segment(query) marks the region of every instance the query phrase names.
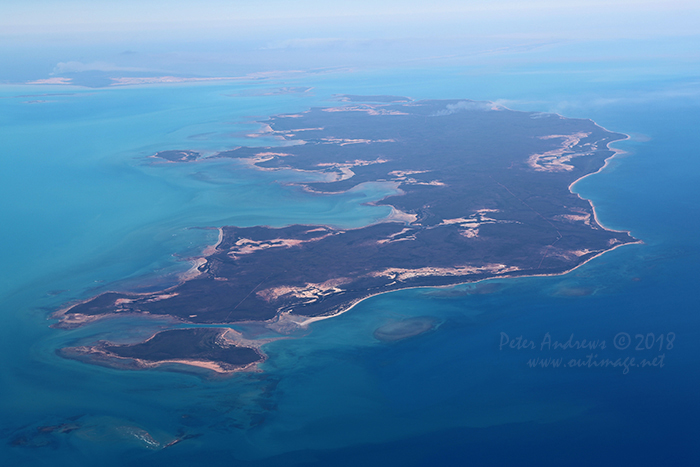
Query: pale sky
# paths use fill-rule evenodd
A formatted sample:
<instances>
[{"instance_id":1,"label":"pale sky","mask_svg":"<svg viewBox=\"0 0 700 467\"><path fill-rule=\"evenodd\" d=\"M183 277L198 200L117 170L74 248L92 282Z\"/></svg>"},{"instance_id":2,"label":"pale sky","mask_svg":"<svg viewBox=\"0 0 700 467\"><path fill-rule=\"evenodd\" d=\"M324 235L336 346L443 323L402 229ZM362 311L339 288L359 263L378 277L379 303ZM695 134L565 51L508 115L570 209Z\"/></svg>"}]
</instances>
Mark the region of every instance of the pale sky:
<instances>
[{"instance_id":1,"label":"pale sky","mask_svg":"<svg viewBox=\"0 0 700 467\"><path fill-rule=\"evenodd\" d=\"M510 54L508 60L609 60L663 57L689 63L698 63L700 47L700 1L678 0L487 0L118 0L0 0L0 82L15 82L64 73L87 71L120 72L186 73L209 76L225 76L256 71L345 66L423 65L474 64L484 57ZM558 43L558 49L542 49Z\"/></svg>"},{"instance_id":2,"label":"pale sky","mask_svg":"<svg viewBox=\"0 0 700 467\"><path fill-rule=\"evenodd\" d=\"M173 33L184 27L202 27L204 22L215 28L240 28L247 30L252 26L265 28L265 23L325 31L326 27L351 23L358 27L365 25L369 30L357 31L358 35L375 32L381 22L389 22L388 26L400 28L402 24L412 27L419 23L424 31L456 33L455 23L461 21L470 26L481 25L479 32L508 32L501 25L513 28L520 33L547 33L562 35L598 30L590 21L598 19L607 25L611 16L618 22L618 30L628 34L698 34L700 2L685 0L551 0L525 1L503 0L476 1L462 0L252 0L243 1L219 0L129 0L111 1L87 0L1 0L0 5L0 34L65 33L83 32L168 30ZM446 32L439 26L445 21L450 23Z\"/></svg>"}]
</instances>

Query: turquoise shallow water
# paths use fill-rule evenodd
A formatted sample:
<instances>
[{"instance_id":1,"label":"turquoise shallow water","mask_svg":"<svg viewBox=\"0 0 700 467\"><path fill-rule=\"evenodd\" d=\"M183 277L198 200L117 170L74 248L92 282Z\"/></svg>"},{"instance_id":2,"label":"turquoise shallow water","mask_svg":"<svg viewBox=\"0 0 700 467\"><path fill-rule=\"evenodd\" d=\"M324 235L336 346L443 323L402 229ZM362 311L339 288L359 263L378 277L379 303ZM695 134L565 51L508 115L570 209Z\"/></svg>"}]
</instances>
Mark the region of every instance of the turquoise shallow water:
<instances>
[{"instance_id":1,"label":"turquoise shallow water","mask_svg":"<svg viewBox=\"0 0 700 467\"><path fill-rule=\"evenodd\" d=\"M466 69L377 71L311 76L292 81L86 90L60 87L1 87L0 168L2 271L0 286L1 452L8 465L186 465L204 462L217 465L461 465L467 457L474 464L585 464L688 465L698 458L691 446L697 434L698 300L695 294L698 216L691 214L700 196L696 185L698 136L694 130L700 111L696 79L678 72L673 79L621 69L595 80L554 67L534 78L523 69L488 73ZM73 332L49 329L46 315L62 303L114 288L163 286L188 267L187 259L215 241L217 232L196 227L320 222L349 227L370 223L387 214L385 208L363 205L387 194L380 185L339 196L314 196L283 183L300 179L300 174L259 172L231 162L206 161L191 165L153 164L143 157L160 150L186 148L210 152L246 143L242 135L258 130L252 119L326 104L333 93L393 94L424 98L500 99L514 109L561 112L568 116L591 118L609 129L632 134L632 140L616 144L629 153L615 159L604 172L577 183L575 190L595 203L601 222L612 228L627 229L646 243L617 249L564 276L491 281L482 286L402 291L371 298L340 317L312 324L308 334L268 344L264 373L240 375L223 381L164 371L124 372L63 360L52 353L58 346L104 338L134 341L170 324L144 319L108 320ZM612 340L619 332L667 337L675 332L672 349L608 350L600 356L651 357L665 351L665 368L639 368L624 375L621 368L528 368L528 359L552 354L499 348L502 333L541 342L544 336ZM379 342L372 335L379 326L417 317L431 317L438 325L430 332L397 343ZM255 97L250 90L292 85L314 86L311 93ZM64 434L43 432L39 427L64 424L81 426ZM196 436L166 450L157 449L183 432ZM567 350L566 359L586 356ZM67 95L14 97L59 92Z\"/></svg>"}]
</instances>

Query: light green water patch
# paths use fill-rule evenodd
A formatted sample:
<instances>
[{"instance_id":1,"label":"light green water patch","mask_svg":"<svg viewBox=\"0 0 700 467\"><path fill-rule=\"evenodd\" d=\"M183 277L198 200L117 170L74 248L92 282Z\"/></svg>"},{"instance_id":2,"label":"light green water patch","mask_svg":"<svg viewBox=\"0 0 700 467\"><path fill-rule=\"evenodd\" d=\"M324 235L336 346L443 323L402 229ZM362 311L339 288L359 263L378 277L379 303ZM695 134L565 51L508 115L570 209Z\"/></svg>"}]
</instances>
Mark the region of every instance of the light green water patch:
<instances>
[{"instance_id":1,"label":"light green water patch","mask_svg":"<svg viewBox=\"0 0 700 467\"><path fill-rule=\"evenodd\" d=\"M103 339L134 343L174 324L164 321L119 317L69 331L48 328L47 314L68 302L113 289L119 290L161 286L189 267L188 257L199 255L204 247L215 243L219 232L200 228L227 225L285 225L299 222L329 224L345 228L362 226L387 216L389 208L366 205L394 193L393 187L370 183L342 195L311 194L292 184L315 179L313 174L290 171L262 172L232 160L206 161L194 164L153 164L145 157L156 151L173 148L209 151L225 150L244 141L240 134L260 127L248 117L263 118L275 113L303 110L309 106L297 98L234 98L221 95L244 86L228 85L216 87L134 88L95 90L74 89L72 95L46 96L54 102L28 105L17 99L0 100L0 170L0 242L4 266L0 271L0 357L4 370L0 376L4 430L29 425L40 426L89 414L130 420L126 425L141 427L151 433L159 427L178 429L187 424L208 427L213 423L234 430L265 412L257 401L264 389L249 374L215 384L194 376L155 371L121 371L63 359L54 353L56 348ZM82 452L96 452L89 445L104 445L68 433L69 443Z\"/></svg>"},{"instance_id":2,"label":"light green water patch","mask_svg":"<svg viewBox=\"0 0 700 467\"><path fill-rule=\"evenodd\" d=\"M286 184L316 180L316 175L291 171L264 172L251 169L235 161L205 161L194 164L153 164L145 157L159 150L178 148L214 152L244 143L273 144L277 142L246 139L240 135L259 127L254 119L265 119L274 113L304 110L315 99L312 95L265 97L247 96L231 97L259 83L225 83L205 86L159 86L90 90L75 88L3 86L0 91L4 96L0 132L0 149L3 153L0 182L2 228L0 232L5 261L14 267L0 269L0 293L15 293L36 283L39 296L60 289L70 298L107 287L117 279L140 283L145 275L165 276L186 270L190 264L186 260L217 240L215 232L189 228L228 225L285 225L295 223L320 223L353 228L377 221L388 214L388 208L364 205L394 193L386 187L363 186L344 195L318 196ZM27 105L20 96L46 94L52 105ZM194 139L190 137L208 133L212 135Z\"/></svg>"},{"instance_id":3,"label":"light green water patch","mask_svg":"<svg viewBox=\"0 0 700 467\"><path fill-rule=\"evenodd\" d=\"M177 192L189 192L189 198L178 215L193 225L209 226L235 225L239 226L268 225L277 227L296 223L311 224L328 224L345 228L356 227L378 221L390 213L390 207L367 205L398 192L390 183L366 183L340 194L319 194L306 192L298 185L305 182L322 180L325 175L291 170L263 171L249 167L246 163L237 160L215 159L188 164L156 164L139 168L147 175L156 178L163 177Z\"/></svg>"},{"instance_id":4,"label":"light green water patch","mask_svg":"<svg viewBox=\"0 0 700 467\"><path fill-rule=\"evenodd\" d=\"M373 334L375 338L383 342L394 342L414 337L432 330L440 323L432 317L417 317L398 321L393 320L377 328Z\"/></svg>"}]
</instances>

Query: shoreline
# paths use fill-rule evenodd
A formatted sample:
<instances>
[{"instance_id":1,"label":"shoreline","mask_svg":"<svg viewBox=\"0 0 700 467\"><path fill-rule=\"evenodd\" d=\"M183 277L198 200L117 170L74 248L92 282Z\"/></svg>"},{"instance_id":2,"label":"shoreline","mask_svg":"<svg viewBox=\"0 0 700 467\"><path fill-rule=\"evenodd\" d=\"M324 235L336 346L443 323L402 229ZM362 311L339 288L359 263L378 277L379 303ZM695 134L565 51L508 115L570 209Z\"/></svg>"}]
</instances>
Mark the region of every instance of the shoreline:
<instances>
[{"instance_id":1,"label":"shoreline","mask_svg":"<svg viewBox=\"0 0 700 467\"><path fill-rule=\"evenodd\" d=\"M257 366L267 360L267 355L256 350L262 359L240 366L231 365L223 362L191 359L172 359L153 361L130 357L122 357L97 347L81 346L79 347L70 347L58 349L58 355L67 359L106 367L119 370L140 370L157 369L162 366L170 364L181 365L211 372L218 377L227 377L242 372L262 372Z\"/></svg>"},{"instance_id":2,"label":"shoreline","mask_svg":"<svg viewBox=\"0 0 700 467\"><path fill-rule=\"evenodd\" d=\"M471 284L499 278L514 278L547 277L563 276L571 272L606 253L627 245L633 245L644 244L644 240L638 239L637 241L618 244L613 246L598 253L579 264L571 268L560 273L519 275L505 274L472 281L468 281L442 286L414 286L396 289L383 292L379 292L357 300L346 309L331 315L312 317L307 317L299 322L290 317L305 317L302 315L294 315L290 312L286 312L284 315L289 317L288 322L293 323L302 328L306 329L312 323L335 317L347 312L363 301L379 295L406 290L425 288L443 289L466 284ZM628 134L613 132L599 125L595 121L591 120L597 126L611 133L617 133L626 137L606 143L606 148L614 153L605 159L603 165L596 171L582 176L571 183L568 187L569 192L588 202L592 209L594 220L603 230L621 233L626 233L633 238L630 230L618 230L606 227L598 218L596 208L592 200L582 197L579 193L575 193L572 189L576 183L588 177L602 172L609 164L611 160L620 154L627 154L627 152L621 149L611 148L610 145L616 142L625 141L632 139ZM283 319L283 313L274 318L275 323ZM567 118L558 114L554 114L562 118ZM392 205L392 214L394 209Z\"/></svg>"},{"instance_id":3,"label":"shoreline","mask_svg":"<svg viewBox=\"0 0 700 467\"><path fill-rule=\"evenodd\" d=\"M305 329L314 322L320 321L338 316L349 311L361 302L370 298L387 293L420 288L435 288L440 289L501 278L549 277L564 275L572 271L607 252L622 246L634 244L644 244L643 239L632 242L618 244L604 250L569 269L558 273L517 275L509 274L497 275L476 280L468 280L447 285L437 286L411 286L379 292L354 300L346 309L332 314L309 317L302 315L296 315L289 311L285 312L280 312L274 317L266 321L245 320L237 323L265 323L274 331L286 328L285 324ZM623 135L623 138L606 143L606 148L614 153L605 159L604 163L598 170L584 175L570 183L567 188L569 192L588 202L591 208L594 220L603 230L620 233L626 233L633 238L630 230L619 230L608 228L599 221L596 208L592 201L572 191L574 185L585 178L599 173L607 167L612 159L618 155L628 153L623 150L609 147L615 142L629 140L630 136L626 134L613 132L590 120L596 125L608 132ZM196 269L206 262L206 256L199 256L194 258L195 265L180 275L180 281L176 284L157 293L165 293L202 274ZM61 327L67 313L74 307L92 300L93 296L52 313L49 317L60 321L51 327ZM119 316L112 314L103 315L81 315L83 319L73 320L73 324L67 324L64 328L76 328L99 320L104 317ZM391 207L391 214L367 225L373 225L392 222L407 223L407 219L397 219L395 215L397 209L390 205L381 205ZM218 227L219 235L216 244L205 247L202 254L206 255L209 251L213 253L223 240L223 227ZM185 324L200 325L182 318L170 315L158 315ZM106 291L99 295L107 293L118 293L136 296L153 295L152 291L139 293ZM224 326L232 324L226 322L206 323L212 326ZM332 225L322 224L323 227L335 229ZM360 229L367 226L363 226L344 230ZM139 313L130 313L135 316L143 316ZM303 225L316 226L319 224L299 224ZM253 166L258 170L266 169ZM262 226L272 228L285 228L279 227ZM318 194L329 194L320 191ZM186 275L193 272L191 276ZM302 319L293 319L297 317Z\"/></svg>"},{"instance_id":4,"label":"shoreline","mask_svg":"<svg viewBox=\"0 0 700 467\"><path fill-rule=\"evenodd\" d=\"M576 184L587 177L601 173L610 163L616 156L629 153L627 151L610 147L611 144L621 141L626 141L631 139L630 135L624 134L625 138L618 140L611 141L606 144L606 147L614 153L604 160L604 165L595 172L584 175L573 182L568 186L568 190L580 198L580 199L588 201L592 209L594 220L599 226L605 230L613 232L626 233L631 236L631 230L619 230L606 227L598 218L596 207L590 199L584 198L578 193L574 193L573 189ZM600 127L608 131L605 127Z\"/></svg>"},{"instance_id":5,"label":"shoreline","mask_svg":"<svg viewBox=\"0 0 700 467\"><path fill-rule=\"evenodd\" d=\"M162 360L147 360L142 358L121 356L105 348L105 346L131 346L147 342L163 331L158 331L137 344L116 344L110 341L99 341L92 345L73 347L68 347L57 349L57 354L64 358L100 365L110 368L126 370L135 370L152 369L171 364L182 365L211 371L217 376L225 377L241 372L260 372L259 365L265 362L268 357L261 349L262 345L285 338L285 337L263 339L257 340L244 338L241 333L232 328L216 328L220 330L218 338L227 346L253 349L260 359L242 365L238 365L216 360L205 360L194 358L169 358ZM199 327L178 329L198 329ZM228 335L234 333L233 337Z\"/></svg>"},{"instance_id":6,"label":"shoreline","mask_svg":"<svg viewBox=\"0 0 700 467\"><path fill-rule=\"evenodd\" d=\"M285 316L289 316L286 323L293 323L300 328L306 329L311 324L315 322L333 318L348 312L358 304L373 297L389 293L415 289L444 289L467 284L474 284L495 279L503 279L501 278L514 279L540 277L554 277L566 275L602 255L621 247L632 245L644 244L643 240L638 241L618 244L602 251L587 259L581 263L569 269L559 273L514 275L511 273L502 274L471 281L467 281L446 285L420 286L410 286L376 293L356 300L346 309L330 315L325 315L310 317L306 317L303 315L295 315L290 312L284 312L273 319L272 323L275 324ZM293 317L307 318L301 321L294 320Z\"/></svg>"},{"instance_id":7,"label":"shoreline","mask_svg":"<svg viewBox=\"0 0 700 467\"><path fill-rule=\"evenodd\" d=\"M595 224L592 228L615 233L626 233L629 239L610 239L608 246L596 245L597 249L589 253L591 256L563 271L546 273L536 273L541 264L529 274L525 271L513 271L493 274L470 279L468 274L458 278L456 282L444 285L412 285L404 287L399 284L397 288L371 293L361 297L363 290L358 290L360 297L346 301L329 310L318 310L324 314L314 316L294 315L294 310L282 311L279 307L271 318L264 320L248 319L239 321L216 323L195 323L184 317L162 314L156 315L165 320L201 327L223 327L235 324L255 323L263 326L281 335L288 335L299 329L307 329L310 324L338 316L351 310L362 301L386 293L412 289L443 289L495 279L564 276L603 254L629 244L644 244L642 240L635 239L629 230L618 230L607 227L600 222L596 208L592 201L573 191L575 184L585 178L602 172L616 155L626 154L626 151L610 147L613 142L629 140L629 135L608 130L589 119L590 123L603 130L610 135L597 141L618 137L606 143L605 148L612 153L596 171L584 174L569 184L567 188L568 192L587 202L590 207ZM130 360L134 362L137 368L152 368L169 363L181 364L211 370L218 374L227 374L242 370L238 368L233 370L225 369L228 364L221 362L180 359L153 361L122 357L100 348L98 343L95 347L80 347L72 348L77 353L81 349L86 349L84 355L92 354L123 361ZM204 247L201 255L190 259L192 265L189 270L178 275L178 284L156 292L103 292L97 296L112 293L128 297L150 296L166 294L179 286L204 274L200 268L207 263L209 257L215 254L224 240L224 227L219 227L217 243ZM75 313L71 316L69 311L77 306L93 300L94 296L51 313L51 318L60 320L51 327L73 328L82 326L107 317L118 317L121 313L111 313L92 315ZM221 338L229 342L238 342L247 347L254 348L261 357L261 360L245 365L244 369L265 361L267 357L261 348L268 343L276 340L290 337L269 338L260 340L243 338L241 333L230 328L221 334ZM371 225L387 223L401 223L409 225L418 221L418 215L400 211L390 204L380 204L391 208L390 214L364 226L344 230L361 229ZM256 165L264 158L239 158L248 167L263 171L285 170L318 173L318 171L305 170L290 168L267 168ZM399 187L401 182L388 181L395 184L396 193L384 195L381 199L366 204L376 205L386 198L404 194ZM335 193L314 191L305 184L301 184L302 189L315 194L323 195ZM232 341L225 337L231 330L238 336ZM149 315L147 311L128 313L137 316ZM319 225L330 229L337 230L329 225ZM531 114L534 112L514 111ZM245 339L250 345L242 344ZM599 162L603 155L595 160ZM349 170L350 174L349 179L354 173ZM300 224L318 226L318 224ZM294 182L289 185L300 185ZM344 193L353 189L339 192ZM370 288L364 290L369 293Z\"/></svg>"},{"instance_id":8,"label":"shoreline","mask_svg":"<svg viewBox=\"0 0 700 467\"><path fill-rule=\"evenodd\" d=\"M143 296L152 295L154 292L123 292L111 290L107 290L97 295L92 296L88 298L74 302L49 314L48 319L57 319L60 321L50 326L68 329L76 328L86 324L88 324L108 315L79 315L84 317L82 320L78 319L74 325L60 326L68 312L75 307L88 302L98 296L110 293L121 294L135 296ZM223 227L218 227L218 237L217 242L213 245L207 245L202 251L201 256L196 256L187 261L193 264L189 269L176 275L178 279L178 283L155 293L165 293L202 274L198 268L207 263L207 256L214 253L223 240ZM178 318L170 315L160 315L169 319L173 319L180 322L185 322ZM129 315L140 316L144 314L134 313L129 313Z\"/></svg>"},{"instance_id":9,"label":"shoreline","mask_svg":"<svg viewBox=\"0 0 700 467\"><path fill-rule=\"evenodd\" d=\"M168 364L177 364L211 371L216 377L228 377L240 372L264 372L259 366L267 361L268 356L262 347L267 344L279 340L293 338L288 334L301 329L306 330L313 323L337 317L350 311L361 302L383 294L414 289L445 289L467 284L475 284L495 279L508 279L563 276L573 271L608 252L627 245L643 244L642 239L635 242L617 244L596 254L570 269L558 273L515 275L508 273L480 279L439 286L413 286L375 293L355 300L346 308L336 313L327 315L308 317L287 312L282 312L270 320L264 321L245 320L235 324L261 323L267 328L284 336L260 339L252 339L244 338L242 333L232 328L225 328L220 337L231 344L254 349L262 359L236 368L223 362L182 359L173 359L158 361L149 361L137 358L119 356L94 346L70 347L58 349L62 357L122 370L130 369L135 370L155 369ZM221 327L234 323L208 323L203 325L190 322L171 315L159 315L158 317L176 323L195 325L199 327ZM96 316L72 327L77 327L107 318L118 318L125 315L106 314ZM74 358L63 355L65 351L78 353L82 358ZM142 313L128 313L129 316L144 317ZM162 331L158 331L143 342L147 341ZM92 361L91 356L98 356L97 361ZM228 337L229 333L233 333L235 337Z\"/></svg>"}]
</instances>

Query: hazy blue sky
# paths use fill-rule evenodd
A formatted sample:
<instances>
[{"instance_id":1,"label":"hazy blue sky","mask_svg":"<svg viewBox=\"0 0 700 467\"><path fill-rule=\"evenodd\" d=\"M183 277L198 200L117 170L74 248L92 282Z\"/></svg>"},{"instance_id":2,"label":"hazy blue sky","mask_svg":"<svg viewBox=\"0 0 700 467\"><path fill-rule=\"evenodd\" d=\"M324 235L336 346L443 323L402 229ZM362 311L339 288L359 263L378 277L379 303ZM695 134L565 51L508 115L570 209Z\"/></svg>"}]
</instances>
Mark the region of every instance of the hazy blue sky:
<instances>
[{"instance_id":1,"label":"hazy blue sky","mask_svg":"<svg viewBox=\"0 0 700 467\"><path fill-rule=\"evenodd\" d=\"M460 32L459 22L482 33L507 33L510 27L516 26L515 33L573 35L598 32L609 35L690 34L698 33L697 22L700 2L687 0L571 0L563 1L551 0L525 1L501 0L480 1L418 0L272 0L239 1L209 0L195 2L188 0L132 0L110 1L80 0L3 0L0 4L0 30L6 33L136 31L167 29L174 33L178 28L190 26L199 28L203 23L223 27L246 30L263 25L265 21L271 21L277 26L281 21L291 28L302 27L325 30L326 25L365 24L378 31L381 25L391 28L405 24L410 27L423 25L422 31L437 34ZM616 24L616 28L604 31L590 19L596 19L606 26ZM370 31L355 31L358 36ZM448 31L443 28L446 21L449 25Z\"/></svg>"},{"instance_id":2,"label":"hazy blue sky","mask_svg":"<svg viewBox=\"0 0 700 467\"><path fill-rule=\"evenodd\" d=\"M473 1L425 0L257 0L253 1L129 0L114 1L78 0L1 0L0 5L0 65L0 81L13 81L88 70L154 73L196 73L202 75L240 74L256 71L332 66L355 66L416 63L459 64L487 55L526 54L533 59L543 47L559 47L559 52L549 50L549 59L595 59L596 54L606 58L625 57L671 58L697 62L700 31L700 2L684 0L656 1L642 0L542 0L529 2L508 0ZM561 49L562 43L574 49Z\"/></svg>"}]
</instances>

